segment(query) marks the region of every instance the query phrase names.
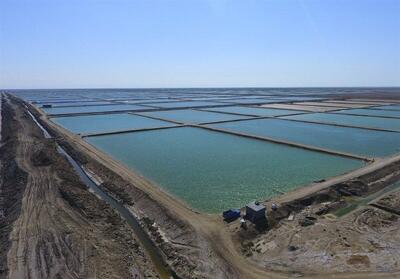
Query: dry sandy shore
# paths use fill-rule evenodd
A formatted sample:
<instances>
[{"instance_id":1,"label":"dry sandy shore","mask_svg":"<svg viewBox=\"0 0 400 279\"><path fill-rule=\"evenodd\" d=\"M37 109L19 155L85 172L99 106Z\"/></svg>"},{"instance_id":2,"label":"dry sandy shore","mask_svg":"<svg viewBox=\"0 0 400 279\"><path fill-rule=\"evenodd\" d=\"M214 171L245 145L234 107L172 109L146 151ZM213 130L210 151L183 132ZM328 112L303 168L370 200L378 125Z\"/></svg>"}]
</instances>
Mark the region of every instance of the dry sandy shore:
<instances>
[{"instance_id":1,"label":"dry sandy shore","mask_svg":"<svg viewBox=\"0 0 400 279\"><path fill-rule=\"evenodd\" d=\"M279 221L268 231L259 232L254 230L249 230L245 233L238 231L234 224L226 225L219 216L203 214L194 212L178 200L168 195L142 177L93 147L84 141L78 136L73 135L49 121L45 116L41 115L42 124L58 137L58 141L66 148L69 153L87 169L94 173L98 180L103 182L101 187L130 208L142 221L143 225L165 256L168 262L182 278L291 278L299 276L318 278L379 278L396 278L400 276L393 268L386 273L367 267L348 270L344 274L340 270L332 268L326 271L309 269L314 263L315 258L295 264L289 261L291 254L279 253L283 267L288 260L287 269L266 264L269 258L259 257L254 253L249 257L248 252L253 248L245 244L257 240L261 243L270 237L279 232L285 222ZM313 185L314 189L308 188L290 194L290 200L283 197L279 200L283 209L297 199L304 199L318 191L329 190L336 185L373 171L377 171L388 162L380 161L360 171L344 176L334 178L323 183ZM328 234L324 231L316 232L314 236L297 227L299 237L307 240L306 235L315 240L323 237L334 240L339 238L337 234ZM273 237L282 248L287 249L286 237ZM274 252L274 247L267 246L267 250L263 251L267 256L269 251ZM308 210L301 206L298 210L299 217L303 210ZM32 111L39 117L40 112L31 107ZM54 243L50 238L45 243ZM318 206L316 199L312 206ZM357 258L351 261L356 262L361 260ZM279 220L277 216L270 217ZM340 222L335 226L342 226Z\"/></svg>"}]
</instances>

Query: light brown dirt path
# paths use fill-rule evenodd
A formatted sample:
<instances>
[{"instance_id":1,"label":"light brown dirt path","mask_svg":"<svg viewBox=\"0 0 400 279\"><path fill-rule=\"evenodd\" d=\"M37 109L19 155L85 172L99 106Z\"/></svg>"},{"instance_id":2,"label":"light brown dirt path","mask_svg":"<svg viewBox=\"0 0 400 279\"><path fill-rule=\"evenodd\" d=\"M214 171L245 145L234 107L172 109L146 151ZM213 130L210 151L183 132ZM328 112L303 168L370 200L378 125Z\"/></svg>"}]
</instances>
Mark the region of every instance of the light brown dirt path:
<instances>
[{"instance_id":1,"label":"light brown dirt path","mask_svg":"<svg viewBox=\"0 0 400 279\"><path fill-rule=\"evenodd\" d=\"M134 238L133 233L114 211L103 202L99 200L83 186L66 161L56 152L54 143L49 142L43 138L39 129L20 107L12 105L14 109L17 133L17 147L15 156L17 164L28 174L25 190L22 197L20 213L17 219L13 224L13 229L10 235L11 246L7 256L8 278L128 278L136 274L141 278L147 275L155 278L153 268ZM40 164L41 155L46 159L48 154L52 164Z\"/></svg>"}]
</instances>

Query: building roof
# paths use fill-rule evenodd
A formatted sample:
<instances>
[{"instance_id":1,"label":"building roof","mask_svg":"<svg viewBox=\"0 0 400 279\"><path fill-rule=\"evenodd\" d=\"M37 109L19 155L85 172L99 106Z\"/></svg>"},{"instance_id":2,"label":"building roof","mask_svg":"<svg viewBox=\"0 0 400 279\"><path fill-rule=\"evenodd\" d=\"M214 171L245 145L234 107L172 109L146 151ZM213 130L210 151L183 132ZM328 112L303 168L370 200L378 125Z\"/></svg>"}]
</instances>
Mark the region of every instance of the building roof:
<instances>
[{"instance_id":1,"label":"building roof","mask_svg":"<svg viewBox=\"0 0 400 279\"><path fill-rule=\"evenodd\" d=\"M262 211L266 209L264 205L260 203L256 202L252 202L246 205L246 206L254 211Z\"/></svg>"}]
</instances>

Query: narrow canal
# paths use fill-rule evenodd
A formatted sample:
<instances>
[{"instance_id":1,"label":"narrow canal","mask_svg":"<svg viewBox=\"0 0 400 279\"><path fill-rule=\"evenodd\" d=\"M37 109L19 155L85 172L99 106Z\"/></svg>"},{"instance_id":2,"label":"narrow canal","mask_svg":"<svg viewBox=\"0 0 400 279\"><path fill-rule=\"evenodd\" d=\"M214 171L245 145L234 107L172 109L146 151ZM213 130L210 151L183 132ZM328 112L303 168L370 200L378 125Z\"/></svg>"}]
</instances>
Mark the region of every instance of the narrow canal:
<instances>
[{"instance_id":1,"label":"narrow canal","mask_svg":"<svg viewBox=\"0 0 400 279\"><path fill-rule=\"evenodd\" d=\"M110 205L119 212L119 213L127 222L134 231L136 236L151 259L160 277L164 279L179 278L171 269L165 261L157 247L142 228L139 222L135 217L128 209L106 193L94 182L90 178L83 170L79 164L60 146L57 144L57 151L66 158L85 185L96 193L99 197ZM38 122L36 118L29 110L25 105L25 107L29 115L30 115L33 120L43 132L45 138L51 138L51 136L45 128Z\"/></svg>"}]
</instances>

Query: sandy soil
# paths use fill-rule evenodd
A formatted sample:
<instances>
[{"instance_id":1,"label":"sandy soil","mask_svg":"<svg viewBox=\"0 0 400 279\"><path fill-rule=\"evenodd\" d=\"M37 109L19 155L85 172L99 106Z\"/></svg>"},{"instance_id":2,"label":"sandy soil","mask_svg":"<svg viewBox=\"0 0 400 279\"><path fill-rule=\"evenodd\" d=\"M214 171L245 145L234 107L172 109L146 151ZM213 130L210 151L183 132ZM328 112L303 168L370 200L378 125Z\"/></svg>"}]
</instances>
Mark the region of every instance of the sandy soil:
<instances>
[{"instance_id":1,"label":"sandy soil","mask_svg":"<svg viewBox=\"0 0 400 279\"><path fill-rule=\"evenodd\" d=\"M288 192L283 195L274 198L275 202L280 203L285 203L294 201L300 199L302 199L319 192L330 188L336 185L340 185L348 181L359 178L372 173L371 181L378 179L372 174L376 173L380 173L382 169L387 168L389 169L384 172L386 175L386 172L390 173L395 170L400 168L398 165L400 161L400 155L399 155L384 159L375 159L375 161L363 167L348 173L334 177L330 178L325 181L314 183L305 187L298 188L292 191Z\"/></svg>"},{"instance_id":2,"label":"sandy soil","mask_svg":"<svg viewBox=\"0 0 400 279\"><path fill-rule=\"evenodd\" d=\"M103 187L126 204L130 204L133 212L142 218L144 224L149 224L149 232L167 257L171 264L183 278L289 278L299 275L298 271L286 270L281 273L277 267L261 265L256 259L246 258L240 247L235 231L231 231L231 227L223 223L219 216L202 214L193 211L178 200L168 195L142 177L93 147L84 141L78 136L73 135L49 121L42 115L43 124L60 136L60 141L67 147L70 154L98 176L100 180L105 181ZM359 273L360 269L354 270L356 272L341 273L334 269L327 274L306 274L312 277L335 278L374 278L378 275L383 278L391 278L398 275L394 273L386 274L372 272L368 273ZM311 192L327 188L333 185L358 176L385 165L385 161L380 161L360 171L341 177L337 177L330 181L316 184ZM302 190L297 197L302 197L309 193ZM295 199L297 194L291 193L290 199ZM308 271L305 266L303 271ZM36 111L37 116L41 112ZM260 237L264 235L255 234Z\"/></svg>"},{"instance_id":3,"label":"sandy soil","mask_svg":"<svg viewBox=\"0 0 400 279\"><path fill-rule=\"evenodd\" d=\"M400 262L400 236L398 232L400 225L400 206L400 192L391 193L377 199L372 204L382 204L393 210L384 210L373 207L367 204L361 206L354 211L339 218L331 214L351 202L351 197L366 196L382 189L386 186L400 180L400 162L388 166L383 170L367 173L347 182L337 184L296 200L292 200L285 203L279 203L277 198L274 202L280 204L277 212L270 211L268 215L270 224L269 230L262 231L251 226L246 230L240 229L238 224L230 225L232 233L236 235L242 253L254 262L266 268L310 276L322 273L342 272L343 278L352 272L363 272L366 278L372 271L377 278L392 273L393 278L397 278ZM311 223L305 224L305 219L311 219ZM266 203L269 209L272 201Z\"/></svg>"},{"instance_id":4,"label":"sandy soil","mask_svg":"<svg viewBox=\"0 0 400 279\"><path fill-rule=\"evenodd\" d=\"M2 246L0 253L0 278L131 278L157 277L149 260L135 238L133 232L114 210L87 190L64 158L58 154L54 141L43 138L41 132L28 115L19 106L7 104L3 108L3 140L4 144L1 148L1 173L0 190L1 194L0 209L0 239Z\"/></svg>"},{"instance_id":5,"label":"sandy soil","mask_svg":"<svg viewBox=\"0 0 400 279\"><path fill-rule=\"evenodd\" d=\"M300 226L299 222L305 215L312 216L312 210L305 210L297 214L293 221L283 220L278 226L267 233L243 244L244 253L254 262L269 269L279 270L308 275L317 273L346 272L364 272L368 271L375 272L393 272L399 270L400 258L400 235L398 231L400 227L400 221L399 216L371 207L366 207L361 210L338 219L318 218L315 224L307 227Z\"/></svg>"},{"instance_id":6,"label":"sandy soil","mask_svg":"<svg viewBox=\"0 0 400 279\"><path fill-rule=\"evenodd\" d=\"M371 98L364 98L366 99L360 98L352 98L347 100L352 101L368 101L384 103L400 103L398 96L389 96L389 98L380 98L378 99L374 97L376 96L371 96Z\"/></svg>"},{"instance_id":7,"label":"sandy soil","mask_svg":"<svg viewBox=\"0 0 400 279\"><path fill-rule=\"evenodd\" d=\"M400 215L400 191L396 191L385 195L385 196L373 201L369 204L397 215Z\"/></svg>"},{"instance_id":8,"label":"sandy soil","mask_svg":"<svg viewBox=\"0 0 400 279\"><path fill-rule=\"evenodd\" d=\"M368 101L362 100L364 101L345 100L330 100L328 101L324 101L324 103L331 103L340 105L345 104L352 104L369 105L373 106L380 105L386 105L389 103L379 102L372 101Z\"/></svg>"}]
</instances>

